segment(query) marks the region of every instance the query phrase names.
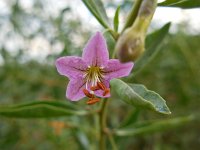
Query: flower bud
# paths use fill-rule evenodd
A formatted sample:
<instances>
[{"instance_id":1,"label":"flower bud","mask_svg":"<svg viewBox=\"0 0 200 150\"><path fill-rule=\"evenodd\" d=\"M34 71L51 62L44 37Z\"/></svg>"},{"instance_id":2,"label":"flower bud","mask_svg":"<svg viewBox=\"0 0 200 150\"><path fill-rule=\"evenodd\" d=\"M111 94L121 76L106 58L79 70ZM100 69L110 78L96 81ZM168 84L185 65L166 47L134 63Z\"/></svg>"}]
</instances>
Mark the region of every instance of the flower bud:
<instances>
[{"instance_id":1,"label":"flower bud","mask_svg":"<svg viewBox=\"0 0 200 150\"><path fill-rule=\"evenodd\" d=\"M116 48L117 55L120 61L123 62L133 61L135 60L143 53L144 49L144 37L145 37L143 33L139 32L136 32L138 31L133 29L135 28L129 28L125 30L125 31L119 38L115 48Z\"/></svg>"},{"instance_id":2,"label":"flower bud","mask_svg":"<svg viewBox=\"0 0 200 150\"><path fill-rule=\"evenodd\" d=\"M144 51L145 49L145 38L147 30L153 16L157 4L157 0L143 0L139 10L138 13L137 17L132 26L126 29L120 36L116 44L115 50L117 53L117 55L121 62L135 61Z\"/></svg>"}]
</instances>

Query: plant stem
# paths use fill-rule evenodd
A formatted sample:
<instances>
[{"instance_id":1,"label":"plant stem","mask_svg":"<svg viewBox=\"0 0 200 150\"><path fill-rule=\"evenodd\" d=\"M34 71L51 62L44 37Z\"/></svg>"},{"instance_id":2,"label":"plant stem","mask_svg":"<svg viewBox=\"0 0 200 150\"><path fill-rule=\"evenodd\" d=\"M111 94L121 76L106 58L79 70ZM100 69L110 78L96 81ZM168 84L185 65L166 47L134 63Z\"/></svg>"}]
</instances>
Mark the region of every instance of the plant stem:
<instances>
[{"instance_id":1,"label":"plant stem","mask_svg":"<svg viewBox=\"0 0 200 150\"><path fill-rule=\"evenodd\" d=\"M112 150L118 150L117 146L114 140L113 136L110 132L110 130L107 134L112 147Z\"/></svg>"},{"instance_id":2,"label":"plant stem","mask_svg":"<svg viewBox=\"0 0 200 150\"><path fill-rule=\"evenodd\" d=\"M134 4L129 14L126 22L122 31L122 32L127 28L131 26L132 26L132 25L134 22L138 14L140 6L143 0L135 0Z\"/></svg>"},{"instance_id":3,"label":"plant stem","mask_svg":"<svg viewBox=\"0 0 200 150\"><path fill-rule=\"evenodd\" d=\"M117 41L117 40L119 36L119 34L113 30L109 28L106 28L103 33L104 34L107 32L109 32L111 36L112 36L115 41Z\"/></svg>"},{"instance_id":4,"label":"plant stem","mask_svg":"<svg viewBox=\"0 0 200 150\"><path fill-rule=\"evenodd\" d=\"M106 122L106 116L107 110L106 108L108 104L108 99L103 99L103 101L100 109L99 116L100 132L100 139L99 146L99 150L105 150L106 143L105 141L106 135L105 137Z\"/></svg>"}]
</instances>

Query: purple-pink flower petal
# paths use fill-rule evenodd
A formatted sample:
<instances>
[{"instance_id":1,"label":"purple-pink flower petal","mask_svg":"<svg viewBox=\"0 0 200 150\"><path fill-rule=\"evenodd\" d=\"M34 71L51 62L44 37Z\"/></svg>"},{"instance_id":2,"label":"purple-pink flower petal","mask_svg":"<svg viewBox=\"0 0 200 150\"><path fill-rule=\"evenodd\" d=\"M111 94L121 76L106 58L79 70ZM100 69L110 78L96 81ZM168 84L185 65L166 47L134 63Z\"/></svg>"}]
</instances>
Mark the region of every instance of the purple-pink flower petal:
<instances>
[{"instance_id":1,"label":"purple-pink flower petal","mask_svg":"<svg viewBox=\"0 0 200 150\"><path fill-rule=\"evenodd\" d=\"M101 33L97 32L88 42L85 47L83 51L82 58L79 57L69 56L58 58L56 61L56 67L58 71L61 75L67 76L70 80L67 89L66 93L66 97L72 101L77 101L86 96L88 96L88 98L92 98L93 96L86 94L88 93L84 94L83 89L85 89L92 94L93 94L91 87L97 89L94 92L94 96L103 97L110 97L109 88L109 83L111 79L116 78L124 77L129 75L133 67L133 62L125 63L121 63L118 59L113 59L109 60L109 54L107 48L106 41ZM104 94L107 93L107 95Z\"/></svg>"},{"instance_id":2,"label":"purple-pink flower petal","mask_svg":"<svg viewBox=\"0 0 200 150\"><path fill-rule=\"evenodd\" d=\"M84 95L83 91L84 87L85 89L85 80L84 82L83 78L80 77L75 80L74 79L70 80L67 87L66 96L69 100L73 101L77 101L86 96Z\"/></svg>"},{"instance_id":3,"label":"purple-pink flower petal","mask_svg":"<svg viewBox=\"0 0 200 150\"><path fill-rule=\"evenodd\" d=\"M109 59L109 54L107 48L106 42L103 36L100 32L97 32L88 42L85 47L83 51L82 57L85 62L89 65L92 66L92 65L95 66L106 66L107 62Z\"/></svg>"},{"instance_id":4,"label":"purple-pink flower petal","mask_svg":"<svg viewBox=\"0 0 200 150\"><path fill-rule=\"evenodd\" d=\"M104 67L105 76L104 74L105 78L105 79L110 80L114 78L118 78L128 76L130 73L132 69L134 64L131 62L126 63L122 63L118 60L116 59L112 59L110 60L109 60L107 65L105 69Z\"/></svg>"},{"instance_id":5,"label":"purple-pink flower petal","mask_svg":"<svg viewBox=\"0 0 200 150\"><path fill-rule=\"evenodd\" d=\"M84 71L87 69L87 66L85 62L79 57L69 56L65 56L67 57L62 57L57 59L56 62L56 67L59 73L62 75L66 76L70 78L76 78L80 76L83 76Z\"/></svg>"}]
</instances>

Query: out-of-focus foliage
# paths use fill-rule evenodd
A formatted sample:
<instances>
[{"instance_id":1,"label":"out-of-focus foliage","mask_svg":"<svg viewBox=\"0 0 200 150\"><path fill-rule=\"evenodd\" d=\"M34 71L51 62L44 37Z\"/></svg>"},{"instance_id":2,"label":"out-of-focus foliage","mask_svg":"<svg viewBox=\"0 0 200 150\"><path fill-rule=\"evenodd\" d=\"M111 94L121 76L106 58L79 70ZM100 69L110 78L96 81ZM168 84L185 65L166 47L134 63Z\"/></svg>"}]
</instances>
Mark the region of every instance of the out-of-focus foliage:
<instances>
[{"instance_id":1,"label":"out-of-focus foliage","mask_svg":"<svg viewBox=\"0 0 200 150\"><path fill-rule=\"evenodd\" d=\"M85 115L90 113L84 110L80 111L82 109L74 106L76 106L69 103L65 103L53 101L49 102L51 101L39 100L41 101L36 101L28 103L21 104L15 105L0 106L0 115L2 116L18 118L48 118L65 116L80 115Z\"/></svg>"},{"instance_id":2,"label":"out-of-focus foliage","mask_svg":"<svg viewBox=\"0 0 200 150\"><path fill-rule=\"evenodd\" d=\"M0 16L0 32L1 36L0 53L0 81L1 85L0 90L0 101L1 105L10 104L15 104L37 100L54 100L66 102L65 93L67 83L67 79L58 75L53 64L56 57L66 55L80 55L82 43L86 42L91 32L80 20L78 16L74 15L69 6L64 5L54 12L50 12L55 7L50 7L49 2L36 0L28 8L24 8L21 0L17 1L4 1L10 10L10 13L2 13ZM151 62L149 62L141 72L136 75L132 82L145 84L147 88L158 92L166 100L173 116L164 117L151 112L135 110L119 101L116 95L109 108L108 112L116 115L108 115L108 123L110 127L119 127L121 122L121 127L144 127L148 124L147 120L153 123L155 119L171 119L177 116L187 116L200 113L199 109L200 105L199 101L200 93L200 63L199 59L200 55L200 35L193 35L185 34L181 30L175 34L170 34L165 40L162 49ZM40 150L47 149L52 150L57 149L61 150L96 149L96 140L97 134L94 129L99 128L90 124L97 123L96 118L89 116L83 117L73 116L59 118L28 120L21 119L19 120L0 117L0 149L7 150L14 149L19 150L36 149ZM160 132L154 130L155 134L147 134L143 136L137 133L137 137L119 137L115 138L120 149L134 149L138 150L145 149L162 149L166 150L177 149L186 150L190 149L195 150L199 150L200 140L199 138L200 124L198 120L181 128ZM47 57L32 57L33 43L39 39L43 41L50 49L47 53ZM84 109L88 109L85 105L85 100L75 103ZM121 12L127 7L121 7ZM138 124L138 120L145 122ZM109 45L110 50L114 45ZM155 123L151 125L155 128Z\"/></svg>"}]
</instances>

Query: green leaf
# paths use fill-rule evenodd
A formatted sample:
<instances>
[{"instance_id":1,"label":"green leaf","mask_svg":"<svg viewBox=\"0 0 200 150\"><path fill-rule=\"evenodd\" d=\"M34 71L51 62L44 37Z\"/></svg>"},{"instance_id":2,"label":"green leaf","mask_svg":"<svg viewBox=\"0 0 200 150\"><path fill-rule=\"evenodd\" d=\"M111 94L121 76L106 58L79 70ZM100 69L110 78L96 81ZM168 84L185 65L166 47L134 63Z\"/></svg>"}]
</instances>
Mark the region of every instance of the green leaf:
<instances>
[{"instance_id":1,"label":"green leaf","mask_svg":"<svg viewBox=\"0 0 200 150\"><path fill-rule=\"evenodd\" d=\"M103 19L103 21L104 19L106 23L109 24L109 20L104 6L102 1L100 0L94 0L94 6L97 11Z\"/></svg>"},{"instance_id":2,"label":"green leaf","mask_svg":"<svg viewBox=\"0 0 200 150\"><path fill-rule=\"evenodd\" d=\"M135 74L139 72L140 71L145 67L145 65L149 64L150 61L153 60L153 59L160 50L161 50L160 47L162 44L162 42L168 33L170 25L170 23L165 24L162 28L147 36L145 44L146 49L144 53L141 57L141 58L136 61L134 66L134 70L133 68Z\"/></svg>"},{"instance_id":3,"label":"green leaf","mask_svg":"<svg viewBox=\"0 0 200 150\"><path fill-rule=\"evenodd\" d=\"M94 16L103 27L107 30L108 30L112 37L116 40L118 36L118 35L115 31L111 30L111 29L109 25L109 21L105 10L103 6L103 2L102 4L101 0L82 0L82 1L88 9Z\"/></svg>"},{"instance_id":4,"label":"green leaf","mask_svg":"<svg viewBox=\"0 0 200 150\"><path fill-rule=\"evenodd\" d=\"M200 6L200 0L167 0L163 2L158 4L158 6L162 6L173 7L188 8L199 8Z\"/></svg>"},{"instance_id":5,"label":"green leaf","mask_svg":"<svg viewBox=\"0 0 200 150\"><path fill-rule=\"evenodd\" d=\"M88 113L88 112L84 110L80 110L75 106L74 106L68 102L69 103L50 101L33 101L35 102L31 102L22 104L4 106L0 106L0 116L10 117L23 118L41 118L58 117L62 116L79 115L84 115Z\"/></svg>"},{"instance_id":6,"label":"green leaf","mask_svg":"<svg viewBox=\"0 0 200 150\"><path fill-rule=\"evenodd\" d=\"M82 1L88 9L94 16L104 28L109 28L109 25L106 13L102 3L100 0L82 0Z\"/></svg>"},{"instance_id":7,"label":"green leaf","mask_svg":"<svg viewBox=\"0 0 200 150\"><path fill-rule=\"evenodd\" d=\"M118 32L119 20L119 16L120 6L118 6L118 8L116 10L113 22L114 26L114 30L117 32Z\"/></svg>"},{"instance_id":8,"label":"green leaf","mask_svg":"<svg viewBox=\"0 0 200 150\"><path fill-rule=\"evenodd\" d=\"M122 31L126 31L124 30L126 29L134 24L135 21L137 17L141 4L142 4L142 0L135 0L133 4L131 2L132 6L131 10L130 10L124 26Z\"/></svg>"},{"instance_id":9,"label":"green leaf","mask_svg":"<svg viewBox=\"0 0 200 150\"><path fill-rule=\"evenodd\" d=\"M186 125L186 124L196 120L198 119L195 116L191 115L183 117L182 117L170 119L162 120L148 121L142 123L143 125L133 128L126 128L118 129L114 131L114 134L118 136L130 136L141 135L152 134L152 133L164 131L172 129L176 129L178 127Z\"/></svg>"},{"instance_id":10,"label":"green leaf","mask_svg":"<svg viewBox=\"0 0 200 150\"><path fill-rule=\"evenodd\" d=\"M122 81L118 79L115 79L111 80L111 85L114 90L119 97L121 99L126 103L133 106L140 108L144 108L155 111L156 112L164 114L172 114L167 106L165 101L161 96L154 92L147 89L146 88L145 86L137 84L129 84L129 85Z\"/></svg>"}]
</instances>

